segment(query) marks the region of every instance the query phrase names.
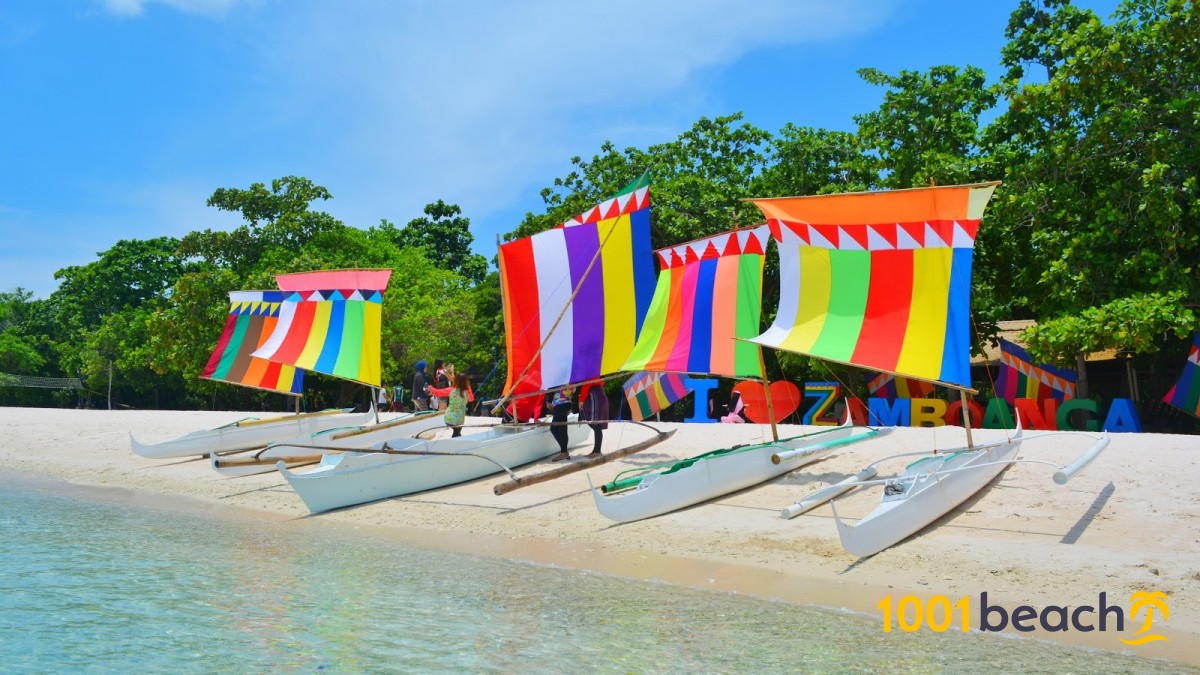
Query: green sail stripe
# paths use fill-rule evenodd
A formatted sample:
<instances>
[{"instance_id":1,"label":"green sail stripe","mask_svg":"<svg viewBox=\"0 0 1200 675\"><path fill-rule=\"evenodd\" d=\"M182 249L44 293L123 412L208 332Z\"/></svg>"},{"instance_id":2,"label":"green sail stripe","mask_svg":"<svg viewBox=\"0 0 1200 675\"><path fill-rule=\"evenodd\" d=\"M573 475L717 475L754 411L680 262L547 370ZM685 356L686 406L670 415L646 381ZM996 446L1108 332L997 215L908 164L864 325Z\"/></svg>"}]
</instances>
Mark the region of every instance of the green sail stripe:
<instances>
[{"instance_id":1,"label":"green sail stripe","mask_svg":"<svg viewBox=\"0 0 1200 675\"><path fill-rule=\"evenodd\" d=\"M753 254L744 254L739 256L735 336L741 338L756 337L760 332L762 275L764 256ZM758 344L739 341L735 342L734 355L734 376L761 376L761 367Z\"/></svg>"},{"instance_id":2,"label":"green sail stripe","mask_svg":"<svg viewBox=\"0 0 1200 675\"><path fill-rule=\"evenodd\" d=\"M836 361L851 362L865 316L870 285L871 262L870 251L840 250L830 250L831 288L837 290L830 295L828 312L820 335L810 353Z\"/></svg>"},{"instance_id":3,"label":"green sail stripe","mask_svg":"<svg viewBox=\"0 0 1200 675\"><path fill-rule=\"evenodd\" d=\"M238 355L241 351L241 346L246 334L251 318L250 314L244 314L237 317L234 331L229 340L217 366L210 379L221 380L227 380L228 375Z\"/></svg>"},{"instance_id":4,"label":"green sail stripe","mask_svg":"<svg viewBox=\"0 0 1200 675\"><path fill-rule=\"evenodd\" d=\"M348 301L344 303L344 315L340 349L332 374L346 379L360 380L365 307L365 302Z\"/></svg>"},{"instance_id":5,"label":"green sail stripe","mask_svg":"<svg viewBox=\"0 0 1200 675\"><path fill-rule=\"evenodd\" d=\"M670 297L671 274L669 269L664 269L659 272L656 288L648 311L636 343L622 370L635 371L643 370L656 351L665 329Z\"/></svg>"}]
</instances>

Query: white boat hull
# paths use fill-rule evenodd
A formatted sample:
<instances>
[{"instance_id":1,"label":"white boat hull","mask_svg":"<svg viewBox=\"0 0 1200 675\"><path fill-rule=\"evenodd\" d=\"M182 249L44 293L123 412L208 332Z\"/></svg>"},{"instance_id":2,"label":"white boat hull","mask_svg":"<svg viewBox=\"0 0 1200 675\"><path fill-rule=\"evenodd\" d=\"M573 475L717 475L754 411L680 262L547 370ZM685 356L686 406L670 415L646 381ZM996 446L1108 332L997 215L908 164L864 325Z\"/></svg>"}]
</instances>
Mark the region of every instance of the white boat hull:
<instances>
[{"instance_id":1,"label":"white boat hull","mask_svg":"<svg viewBox=\"0 0 1200 675\"><path fill-rule=\"evenodd\" d=\"M210 455L210 464L217 473L230 477L236 477L277 471L276 460L282 460L290 468L315 462L295 459L323 454L329 448L339 448L349 450L368 448L377 443L395 438L411 438L422 432L444 426L444 415L427 413L412 421L397 425L396 421L414 417L413 413L404 413L394 419L382 424L383 428L371 430L373 425L347 428L336 427L274 443L251 455L234 456L236 458L251 457L264 463L257 465L239 465L235 462L225 462L230 458L226 456ZM365 432L342 438L332 438L347 431ZM312 446L321 446L317 450Z\"/></svg>"},{"instance_id":2,"label":"white boat hull","mask_svg":"<svg viewBox=\"0 0 1200 675\"><path fill-rule=\"evenodd\" d=\"M647 475L632 491L607 497L597 487L592 490L596 505L602 516L618 522L630 522L660 515L725 495L766 481L827 456L842 445L875 437L880 432L870 428L843 426L831 431L761 444L725 455L699 459L689 466L667 473ZM771 455L792 450L803 450L810 447L812 451L774 464Z\"/></svg>"},{"instance_id":3,"label":"white boat hull","mask_svg":"<svg viewBox=\"0 0 1200 675\"><path fill-rule=\"evenodd\" d=\"M311 511L315 513L448 486L501 472L501 466L511 468L542 459L559 451L558 445L546 427L498 427L491 430L458 438L425 441L414 439L394 439L387 442L388 447L399 450L464 453L472 453L483 456L404 455L364 452L325 454L319 466L310 471L299 473L280 467L281 473ZM568 448L586 441L591 432L586 426L569 426Z\"/></svg>"},{"instance_id":4,"label":"white boat hull","mask_svg":"<svg viewBox=\"0 0 1200 675\"><path fill-rule=\"evenodd\" d=\"M197 456L246 450L262 447L274 442L337 427L356 426L367 423L375 417L373 412L366 413L295 416L286 416L264 421L258 421L242 426L234 425L189 433L176 439L156 444L142 444L130 434L131 447L134 453L144 458L157 459Z\"/></svg>"},{"instance_id":5,"label":"white boat hull","mask_svg":"<svg viewBox=\"0 0 1200 675\"><path fill-rule=\"evenodd\" d=\"M968 499L999 475L1017 455L1023 438L1019 429L1011 441L929 459L910 465L907 472L886 484L884 502L852 526L841 520L834 506L834 514L843 547L849 552L860 557L870 556L897 543L918 532ZM887 494L899 485L904 490L898 494Z\"/></svg>"}]
</instances>

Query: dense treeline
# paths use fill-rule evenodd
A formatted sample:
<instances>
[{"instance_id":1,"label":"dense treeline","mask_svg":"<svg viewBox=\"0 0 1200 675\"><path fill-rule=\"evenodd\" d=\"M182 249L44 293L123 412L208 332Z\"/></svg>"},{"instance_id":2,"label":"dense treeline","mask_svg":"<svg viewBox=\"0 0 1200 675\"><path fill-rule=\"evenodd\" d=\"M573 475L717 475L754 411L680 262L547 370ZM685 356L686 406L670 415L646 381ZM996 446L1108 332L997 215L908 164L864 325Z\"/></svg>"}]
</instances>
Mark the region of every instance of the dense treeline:
<instances>
[{"instance_id":1,"label":"dense treeline","mask_svg":"<svg viewBox=\"0 0 1200 675\"><path fill-rule=\"evenodd\" d=\"M859 75L882 90L880 107L854 117L853 133L788 124L774 134L731 116L700 120L675 140L643 148L619 148L608 142L591 159L573 158L574 169L542 191L545 213L527 215L509 238L544 230L605 198L646 169L652 176L655 245L671 244L757 221L760 216L743 198L1002 180L977 242L973 302L979 334L986 339L1001 319L1033 318L1040 324L1027 336L1035 357L1073 367L1077 353L1114 348L1167 370L1176 369L1197 321L1195 308L1200 297L1200 39L1200 9L1191 0L1127 0L1108 21L1063 0L1022 0L1010 18L1000 59L1007 71L994 83L977 67L949 65L890 74L864 68ZM0 295L0 373L85 377L91 391L104 391L112 368L115 400L133 407L281 407L283 398L196 379L222 328L228 290L272 287L275 273L324 268L389 267L395 270L384 307L384 371L387 382L404 382L417 359L448 358L482 379L503 359L501 310L496 272L470 250L469 220L458 207L438 201L401 228L386 221L365 229L348 225L315 208L330 192L305 178L288 177L246 188L217 188L207 204L243 215L244 224L231 232L197 231L181 239L121 240L91 263L58 271L59 287L49 298L36 300L20 288ZM76 393L0 387L0 403L75 405ZM825 366L787 355L767 362L793 379L828 376ZM309 386L327 402L346 401L362 394L329 378L312 377ZM777 288L772 255L765 289ZM838 378L855 382L855 373L838 370ZM769 322L775 297L763 302Z\"/></svg>"}]
</instances>

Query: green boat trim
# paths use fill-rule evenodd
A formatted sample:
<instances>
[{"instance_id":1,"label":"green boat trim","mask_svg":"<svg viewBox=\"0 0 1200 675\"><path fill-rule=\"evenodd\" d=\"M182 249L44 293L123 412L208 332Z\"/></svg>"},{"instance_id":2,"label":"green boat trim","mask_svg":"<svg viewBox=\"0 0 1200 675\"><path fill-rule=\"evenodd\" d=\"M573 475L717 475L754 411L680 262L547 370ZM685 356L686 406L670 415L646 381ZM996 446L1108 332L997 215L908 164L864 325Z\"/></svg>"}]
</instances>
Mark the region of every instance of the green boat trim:
<instances>
[{"instance_id":1,"label":"green boat trim","mask_svg":"<svg viewBox=\"0 0 1200 675\"><path fill-rule=\"evenodd\" d=\"M924 457L906 465L905 470L910 469L915 466L924 462L935 460L945 461L974 450L961 450L948 455L935 455Z\"/></svg>"},{"instance_id":2,"label":"green boat trim","mask_svg":"<svg viewBox=\"0 0 1200 675\"><path fill-rule=\"evenodd\" d=\"M640 484L643 479L651 475L665 475L677 472L690 467L700 461L737 454L753 450L775 447L784 450L790 449L780 444L796 440L815 437L831 433L845 428L839 426L825 430L803 434L776 441L752 444L746 444L710 451L685 459L626 470L617 474L612 481L601 486L601 491L606 494L633 488ZM829 448L847 443L865 439L862 437L854 437L847 439L838 439L829 443ZM879 433L877 429L867 428L866 439Z\"/></svg>"}]
</instances>

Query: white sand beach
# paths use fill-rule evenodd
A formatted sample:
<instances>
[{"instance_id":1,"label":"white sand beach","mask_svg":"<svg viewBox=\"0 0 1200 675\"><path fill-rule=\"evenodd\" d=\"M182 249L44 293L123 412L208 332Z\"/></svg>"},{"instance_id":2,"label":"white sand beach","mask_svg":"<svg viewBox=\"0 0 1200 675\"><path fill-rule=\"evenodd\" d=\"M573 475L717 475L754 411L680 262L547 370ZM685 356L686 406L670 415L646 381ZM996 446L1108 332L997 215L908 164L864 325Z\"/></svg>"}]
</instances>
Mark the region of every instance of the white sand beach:
<instances>
[{"instance_id":1,"label":"white sand beach","mask_svg":"<svg viewBox=\"0 0 1200 675\"><path fill-rule=\"evenodd\" d=\"M129 433L150 444L247 417L236 412L106 411L0 408L0 457L9 471L63 481L70 486L102 486L231 514L254 513L274 521L335 523L422 546L544 563L800 603L845 608L879 616L876 606L885 596L970 597L975 613L980 592L1010 612L1019 605L1096 605L1100 591L1128 611L1133 591L1163 591L1169 595L1170 621L1155 620L1154 631L1170 639L1130 648L1117 638L1129 638L1144 622L1126 617L1126 632L1033 632L1027 636L1200 665L1200 501L1192 484L1200 451L1200 437L1119 433L1100 457L1065 487L1053 484L1048 466L1022 464L1011 467L991 486L927 530L868 559L860 560L842 550L828 505L787 522L778 511L812 489L843 479L878 458L900 452L962 446L962 428L900 429L883 438L841 448L829 458L752 489L654 519L617 526L598 515L583 472L495 497L492 489L502 476L312 517L279 475L272 473L230 480L214 473L206 460L146 460L130 452ZM763 439L770 429L754 425L661 425L679 430L667 443L589 471L597 485L629 467ZM1066 464L1092 445L1088 434L1067 434L1025 443L1022 456ZM605 436L606 452L648 438L647 430L614 422ZM851 520L866 514L880 498L876 489L839 502L839 513ZM976 441L1003 437L1000 431L976 430ZM812 429L780 427L781 436Z\"/></svg>"}]
</instances>

